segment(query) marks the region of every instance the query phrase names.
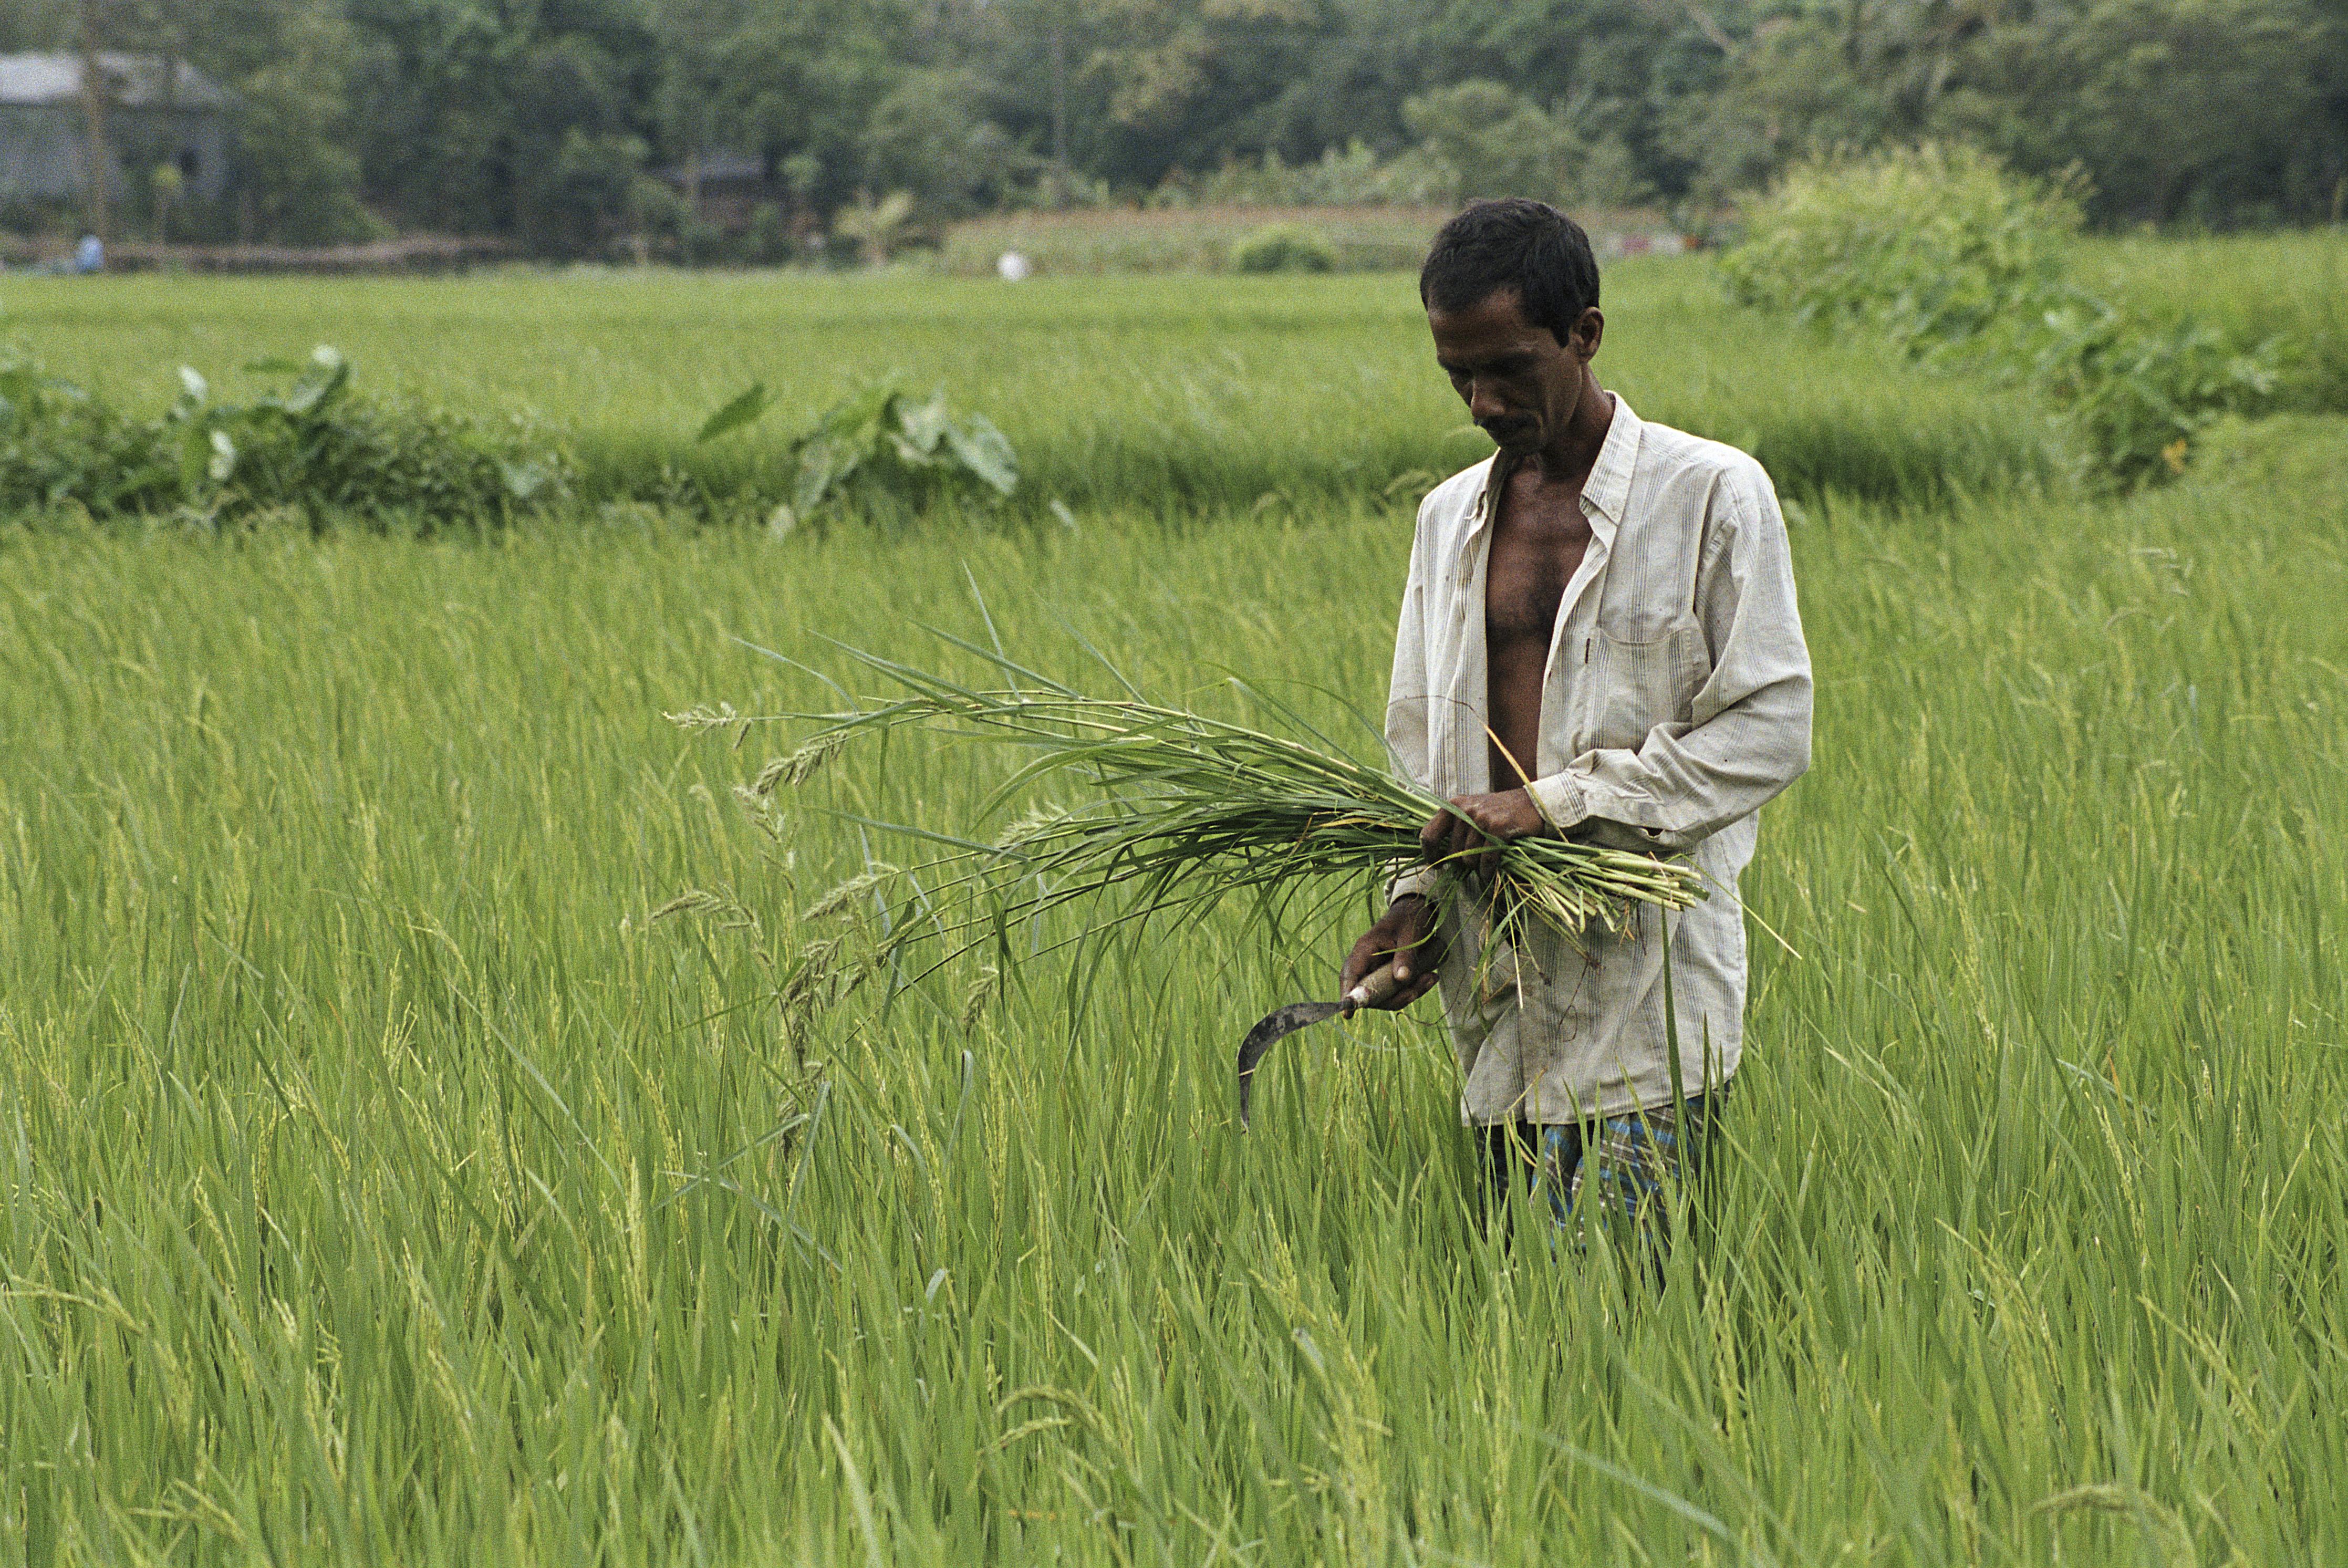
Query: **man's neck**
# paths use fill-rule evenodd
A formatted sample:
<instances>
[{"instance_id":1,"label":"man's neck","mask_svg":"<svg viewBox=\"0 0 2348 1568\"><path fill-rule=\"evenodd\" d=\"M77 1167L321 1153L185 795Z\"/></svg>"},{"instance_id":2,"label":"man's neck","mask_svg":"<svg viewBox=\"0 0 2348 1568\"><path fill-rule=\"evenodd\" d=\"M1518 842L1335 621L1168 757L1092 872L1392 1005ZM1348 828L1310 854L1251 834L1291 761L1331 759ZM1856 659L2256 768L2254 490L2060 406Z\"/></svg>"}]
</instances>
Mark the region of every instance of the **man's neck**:
<instances>
[{"instance_id":1,"label":"man's neck","mask_svg":"<svg viewBox=\"0 0 2348 1568\"><path fill-rule=\"evenodd\" d=\"M1557 439L1522 459L1533 477L1544 484L1579 488L1593 468L1612 427L1615 397L1601 388L1591 373L1585 368L1583 389L1574 417Z\"/></svg>"}]
</instances>

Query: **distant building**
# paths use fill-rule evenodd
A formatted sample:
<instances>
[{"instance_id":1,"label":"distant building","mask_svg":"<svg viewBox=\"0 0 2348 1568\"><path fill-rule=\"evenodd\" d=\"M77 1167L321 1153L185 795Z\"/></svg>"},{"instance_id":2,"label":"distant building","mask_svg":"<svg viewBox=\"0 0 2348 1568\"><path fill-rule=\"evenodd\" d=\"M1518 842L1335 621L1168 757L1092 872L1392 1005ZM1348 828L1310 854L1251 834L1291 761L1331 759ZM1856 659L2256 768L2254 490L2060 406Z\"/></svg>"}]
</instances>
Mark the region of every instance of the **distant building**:
<instances>
[{"instance_id":1,"label":"distant building","mask_svg":"<svg viewBox=\"0 0 2348 1568\"><path fill-rule=\"evenodd\" d=\"M788 199L785 188L770 177L763 158L730 150L716 150L691 154L685 161L654 171L655 176L683 194L695 217L732 232L747 227L756 206L765 202L783 203Z\"/></svg>"},{"instance_id":2,"label":"distant building","mask_svg":"<svg viewBox=\"0 0 2348 1568\"><path fill-rule=\"evenodd\" d=\"M127 170L149 170L167 162L178 167L186 196L217 200L228 177L230 95L190 66L153 57L105 52L97 57L104 79L109 192L120 195ZM83 94L83 58L77 55L0 55L0 203L80 201L88 190L89 123Z\"/></svg>"}]
</instances>

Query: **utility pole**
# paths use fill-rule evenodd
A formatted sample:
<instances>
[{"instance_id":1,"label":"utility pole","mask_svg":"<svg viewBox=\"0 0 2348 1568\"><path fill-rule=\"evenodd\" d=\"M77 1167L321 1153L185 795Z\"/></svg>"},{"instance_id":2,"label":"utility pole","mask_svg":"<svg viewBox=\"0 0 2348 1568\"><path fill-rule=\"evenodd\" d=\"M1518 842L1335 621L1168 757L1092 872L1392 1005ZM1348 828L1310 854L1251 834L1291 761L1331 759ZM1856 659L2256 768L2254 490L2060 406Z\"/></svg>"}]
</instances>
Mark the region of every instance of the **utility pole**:
<instances>
[{"instance_id":1,"label":"utility pole","mask_svg":"<svg viewBox=\"0 0 2348 1568\"><path fill-rule=\"evenodd\" d=\"M1060 0L1054 8L1049 37L1051 85L1051 126L1053 165L1060 203L1067 200L1069 175L1066 114L1066 0Z\"/></svg>"},{"instance_id":2,"label":"utility pole","mask_svg":"<svg viewBox=\"0 0 2348 1568\"><path fill-rule=\"evenodd\" d=\"M79 37L81 62L81 93L86 119L87 148L86 151L89 229L103 243L111 244L109 190L112 160L107 128L107 86L99 50L98 11L98 0L79 0Z\"/></svg>"}]
</instances>

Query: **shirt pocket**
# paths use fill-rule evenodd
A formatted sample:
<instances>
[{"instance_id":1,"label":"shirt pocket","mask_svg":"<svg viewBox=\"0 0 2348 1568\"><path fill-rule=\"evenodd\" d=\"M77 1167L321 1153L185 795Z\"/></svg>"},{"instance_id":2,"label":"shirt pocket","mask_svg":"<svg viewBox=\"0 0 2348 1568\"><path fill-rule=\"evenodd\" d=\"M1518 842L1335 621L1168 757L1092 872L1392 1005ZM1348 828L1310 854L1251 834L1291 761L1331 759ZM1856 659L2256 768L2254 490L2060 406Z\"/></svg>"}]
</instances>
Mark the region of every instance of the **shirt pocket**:
<instances>
[{"instance_id":1,"label":"shirt pocket","mask_svg":"<svg viewBox=\"0 0 2348 1568\"><path fill-rule=\"evenodd\" d=\"M1688 719L1704 675L1701 630L1694 625L1675 626L1647 639L1633 640L1614 635L1600 624L1591 637L1589 719L1583 749L1638 749L1656 725Z\"/></svg>"}]
</instances>

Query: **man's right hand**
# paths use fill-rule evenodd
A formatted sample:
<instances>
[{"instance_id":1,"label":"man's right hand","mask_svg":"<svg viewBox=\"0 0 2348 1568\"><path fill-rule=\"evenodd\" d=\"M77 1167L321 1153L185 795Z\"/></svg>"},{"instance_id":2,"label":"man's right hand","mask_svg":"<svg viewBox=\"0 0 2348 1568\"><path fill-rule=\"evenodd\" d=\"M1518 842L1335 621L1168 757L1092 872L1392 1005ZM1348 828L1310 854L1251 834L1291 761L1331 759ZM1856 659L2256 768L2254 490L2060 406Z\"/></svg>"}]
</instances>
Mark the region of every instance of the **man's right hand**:
<instances>
[{"instance_id":1,"label":"man's right hand","mask_svg":"<svg viewBox=\"0 0 2348 1568\"><path fill-rule=\"evenodd\" d=\"M1375 1006L1390 1011L1406 1008L1435 985L1445 953L1437 907L1422 894L1406 894L1397 899L1352 949L1341 974L1341 995L1351 990L1391 956L1401 985L1393 996Z\"/></svg>"}]
</instances>

